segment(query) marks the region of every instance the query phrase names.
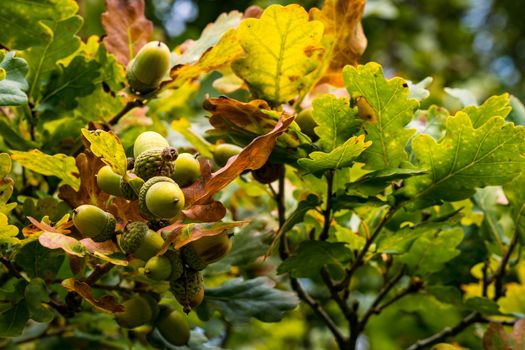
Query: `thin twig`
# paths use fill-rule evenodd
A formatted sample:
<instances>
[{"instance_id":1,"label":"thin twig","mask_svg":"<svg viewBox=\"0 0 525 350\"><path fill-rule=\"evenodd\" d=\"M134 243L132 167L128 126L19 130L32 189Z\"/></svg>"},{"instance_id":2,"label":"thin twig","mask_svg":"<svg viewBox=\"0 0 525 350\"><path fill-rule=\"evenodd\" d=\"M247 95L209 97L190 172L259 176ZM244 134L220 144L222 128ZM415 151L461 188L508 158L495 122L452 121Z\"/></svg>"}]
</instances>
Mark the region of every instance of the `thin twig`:
<instances>
[{"instance_id":1,"label":"thin twig","mask_svg":"<svg viewBox=\"0 0 525 350\"><path fill-rule=\"evenodd\" d=\"M96 265L92 273L83 281L89 285L92 285L96 283L101 277L112 269L114 265L112 263L108 262L102 265Z\"/></svg>"},{"instance_id":2,"label":"thin twig","mask_svg":"<svg viewBox=\"0 0 525 350\"><path fill-rule=\"evenodd\" d=\"M327 184L326 207L324 211L324 221L323 228L319 237L319 240L325 241L324 240L328 239L331 224L332 212L332 207L333 187L334 175L332 171L329 171L326 175Z\"/></svg>"},{"instance_id":3,"label":"thin twig","mask_svg":"<svg viewBox=\"0 0 525 350\"><path fill-rule=\"evenodd\" d=\"M145 105L143 101L139 99L135 99L135 100L128 101L127 103L120 112L118 112L115 116L111 118L108 122L109 125L116 125L122 117L124 117L128 112L137 107L142 107Z\"/></svg>"},{"instance_id":4,"label":"thin twig","mask_svg":"<svg viewBox=\"0 0 525 350\"><path fill-rule=\"evenodd\" d=\"M299 298L308 304L312 309L323 321L332 333L334 336L338 345L341 350L348 349L347 341L340 331L337 326L318 301L314 299L303 289L298 280L294 278L290 278L292 287L294 291L298 294Z\"/></svg>"},{"instance_id":5,"label":"thin twig","mask_svg":"<svg viewBox=\"0 0 525 350\"><path fill-rule=\"evenodd\" d=\"M387 295L392 288L400 281L404 274L405 268L403 267L398 274L397 274L390 280L385 284L376 297L374 301L370 307L365 313L362 318L360 322L359 327L361 331L365 328L369 318L374 314L378 314L380 310L379 305L381 302Z\"/></svg>"},{"instance_id":6,"label":"thin twig","mask_svg":"<svg viewBox=\"0 0 525 350\"><path fill-rule=\"evenodd\" d=\"M0 263L1 263L7 268L8 272L12 274L15 277L19 279L23 278L23 277L13 264L12 265L11 261L4 257L1 257L0 259Z\"/></svg>"},{"instance_id":7,"label":"thin twig","mask_svg":"<svg viewBox=\"0 0 525 350\"><path fill-rule=\"evenodd\" d=\"M475 323L484 321L482 316L477 312L472 312L460 321L459 323L452 327L448 327L437 333L427 338L418 341L405 350L418 350L426 348L436 344L451 336L457 335L467 328L471 325Z\"/></svg>"},{"instance_id":8,"label":"thin twig","mask_svg":"<svg viewBox=\"0 0 525 350\"><path fill-rule=\"evenodd\" d=\"M519 232L517 228L514 232L512 239L506 252L496 270L493 275L489 276L487 279L487 285L495 281L495 293L494 300L498 299L504 295L504 290L503 279L505 275L506 268L511 256L519 241Z\"/></svg>"}]
</instances>

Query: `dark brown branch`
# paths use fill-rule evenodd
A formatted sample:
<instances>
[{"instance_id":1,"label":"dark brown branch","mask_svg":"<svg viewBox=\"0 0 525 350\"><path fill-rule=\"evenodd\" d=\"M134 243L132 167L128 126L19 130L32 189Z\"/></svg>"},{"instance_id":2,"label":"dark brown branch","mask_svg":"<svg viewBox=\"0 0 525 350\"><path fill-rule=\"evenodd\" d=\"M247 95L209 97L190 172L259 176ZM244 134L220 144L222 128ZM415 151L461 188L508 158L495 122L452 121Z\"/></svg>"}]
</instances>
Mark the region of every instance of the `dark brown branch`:
<instances>
[{"instance_id":1,"label":"dark brown branch","mask_svg":"<svg viewBox=\"0 0 525 350\"><path fill-rule=\"evenodd\" d=\"M332 208L333 186L334 176L333 171L329 171L326 175L327 184L326 207L324 211L324 221L323 228L319 237L319 240L324 240L328 239L332 216Z\"/></svg>"},{"instance_id":2,"label":"dark brown branch","mask_svg":"<svg viewBox=\"0 0 525 350\"><path fill-rule=\"evenodd\" d=\"M374 242L384 226L397 210L398 208L391 207L387 213L383 217L378 225L373 232L371 236L367 238L364 246L358 254L353 262L350 267L346 270L346 274L344 279L339 283L335 286L336 290L341 290L347 287L354 273L359 267L363 265L364 259L373 242Z\"/></svg>"},{"instance_id":3,"label":"dark brown branch","mask_svg":"<svg viewBox=\"0 0 525 350\"><path fill-rule=\"evenodd\" d=\"M437 333L427 338L418 341L405 350L418 350L427 348L440 342L451 336L457 335L467 328L471 325L478 322L484 322L483 317L477 312L472 312L460 321L459 323L452 327L448 327Z\"/></svg>"},{"instance_id":4,"label":"dark brown branch","mask_svg":"<svg viewBox=\"0 0 525 350\"><path fill-rule=\"evenodd\" d=\"M116 125L122 117L123 117L129 112L133 109L137 107L142 107L146 104L141 100L139 99L135 99L128 102L127 103L120 112L118 112L115 116L111 118L108 122L109 125Z\"/></svg>"},{"instance_id":5,"label":"dark brown branch","mask_svg":"<svg viewBox=\"0 0 525 350\"><path fill-rule=\"evenodd\" d=\"M89 285L92 285L96 283L101 277L112 269L114 265L112 263L108 262L102 265L96 265L92 273L83 281Z\"/></svg>"},{"instance_id":6,"label":"dark brown branch","mask_svg":"<svg viewBox=\"0 0 525 350\"><path fill-rule=\"evenodd\" d=\"M487 285L495 281L495 293L494 300L498 299L504 295L504 290L503 279L505 275L507 265L514 250L518 244L519 240L519 231L516 229L514 232L512 239L507 250L499 264L496 270L492 275L487 278Z\"/></svg>"},{"instance_id":7,"label":"dark brown branch","mask_svg":"<svg viewBox=\"0 0 525 350\"><path fill-rule=\"evenodd\" d=\"M378 307L381 302L387 295L394 286L400 281L404 274L405 269L404 266L398 274L397 274L390 280L385 284L376 297L374 301L370 307L365 313L360 321L359 326L360 332L364 329L369 319L373 314L377 314L383 309Z\"/></svg>"},{"instance_id":8,"label":"dark brown branch","mask_svg":"<svg viewBox=\"0 0 525 350\"><path fill-rule=\"evenodd\" d=\"M314 299L303 289L298 280L294 278L290 278L291 282L292 289L298 294L299 298L308 304L312 309L322 320L326 325L334 336L338 345L341 350L348 349L347 342L345 338L341 333L337 326L318 301Z\"/></svg>"}]
</instances>

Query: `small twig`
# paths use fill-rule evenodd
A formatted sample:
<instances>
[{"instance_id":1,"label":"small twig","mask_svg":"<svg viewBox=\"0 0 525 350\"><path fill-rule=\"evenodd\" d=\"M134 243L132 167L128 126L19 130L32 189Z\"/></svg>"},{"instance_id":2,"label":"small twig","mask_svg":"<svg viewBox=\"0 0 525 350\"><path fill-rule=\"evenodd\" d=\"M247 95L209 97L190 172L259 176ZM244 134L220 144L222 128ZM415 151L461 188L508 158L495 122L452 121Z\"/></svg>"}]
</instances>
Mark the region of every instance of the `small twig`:
<instances>
[{"instance_id":1,"label":"small twig","mask_svg":"<svg viewBox=\"0 0 525 350\"><path fill-rule=\"evenodd\" d=\"M116 125L122 117L126 115L128 112L137 107L142 107L146 104L142 101L143 100L137 99L129 101L128 101L126 105L122 108L122 110L109 120L108 123L110 125Z\"/></svg>"},{"instance_id":2,"label":"small twig","mask_svg":"<svg viewBox=\"0 0 525 350\"><path fill-rule=\"evenodd\" d=\"M331 224L332 216L332 207L333 187L334 175L332 171L329 171L326 175L327 184L326 207L324 211L324 221L323 228L319 237L319 240L325 241L324 240L328 239Z\"/></svg>"},{"instance_id":3,"label":"small twig","mask_svg":"<svg viewBox=\"0 0 525 350\"><path fill-rule=\"evenodd\" d=\"M333 300L337 303L339 307L346 319L350 321L350 319L354 317L351 310L344 299L340 297L337 290L334 287L334 283L325 265L321 270L321 276L331 295Z\"/></svg>"},{"instance_id":4,"label":"small twig","mask_svg":"<svg viewBox=\"0 0 525 350\"><path fill-rule=\"evenodd\" d=\"M477 312L472 312L460 321L459 323L452 327L448 327L437 333L427 338L418 341L405 350L417 350L426 348L436 344L449 337L460 333L471 325L475 323L484 321L483 317Z\"/></svg>"},{"instance_id":5,"label":"small twig","mask_svg":"<svg viewBox=\"0 0 525 350\"><path fill-rule=\"evenodd\" d=\"M368 237L363 247L356 257L356 258L351 265L346 271L345 278L339 283L335 285L336 290L341 290L347 287L354 273L363 263L364 258L373 243L381 231L384 226L397 210L398 208L391 207L387 213L383 217L378 225L373 232L370 237Z\"/></svg>"},{"instance_id":6,"label":"small twig","mask_svg":"<svg viewBox=\"0 0 525 350\"><path fill-rule=\"evenodd\" d=\"M96 283L101 277L112 269L114 265L112 263L108 262L102 265L96 265L92 273L83 281L89 285L92 285Z\"/></svg>"},{"instance_id":7,"label":"small twig","mask_svg":"<svg viewBox=\"0 0 525 350\"><path fill-rule=\"evenodd\" d=\"M361 331L365 328L369 318L374 314L378 313L383 309L378 307L381 302L387 295L392 288L400 281L404 274L405 268L403 267L398 274L397 274L390 280L385 284L376 297L374 301L370 307L365 313L362 318L360 322L359 327Z\"/></svg>"},{"instance_id":8,"label":"small twig","mask_svg":"<svg viewBox=\"0 0 525 350\"><path fill-rule=\"evenodd\" d=\"M15 277L19 279L23 278L23 277L13 264L12 265L11 261L4 257L1 257L0 259L0 263L1 263L7 268L8 272L12 274Z\"/></svg>"},{"instance_id":9,"label":"small twig","mask_svg":"<svg viewBox=\"0 0 525 350\"><path fill-rule=\"evenodd\" d=\"M290 278L292 287L294 291L298 294L299 298L308 304L312 309L323 321L334 336L338 345L341 350L348 349L347 342L345 338L341 333L337 326L331 318L318 301L314 299L303 289L298 280L294 278Z\"/></svg>"},{"instance_id":10,"label":"small twig","mask_svg":"<svg viewBox=\"0 0 525 350\"><path fill-rule=\"evenodd\" d=\"M507 250L499 264L496 270L492 275L487 278L487 285L495 281L495 293L494 300L497 300L504 295L504 290L503 279L505 275L506 268L511 256L519 241L519 231L516 229L514 232L512 239Z\"/></svg>"}]
</instances>

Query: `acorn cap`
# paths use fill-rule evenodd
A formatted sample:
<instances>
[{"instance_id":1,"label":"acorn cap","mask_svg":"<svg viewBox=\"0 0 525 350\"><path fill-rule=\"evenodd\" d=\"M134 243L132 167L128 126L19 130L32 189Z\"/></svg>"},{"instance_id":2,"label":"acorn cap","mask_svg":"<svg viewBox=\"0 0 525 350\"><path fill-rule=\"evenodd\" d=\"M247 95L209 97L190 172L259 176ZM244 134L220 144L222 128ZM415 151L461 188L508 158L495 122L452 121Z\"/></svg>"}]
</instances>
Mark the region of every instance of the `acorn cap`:
<instances>
[{"instance_id":1,"label":"acorn cap","mask_svg":"<svg viewBox=\"0 0 525 350\"><path fill-rule=\"evenodd\" d=\"M189 313L191 309L199 305L202 300L203 295L202 294L204 287L202 274L198 271L187 268L180 278L170 283L170 289L177 300L183 307L184 313Z\"/></svg>"},{"instance_id":2,"label":"acorn cap","mask_svg":"<svg viewBox=\"0 0 525 350\"><path fill-rule=\"evenodd\" d=\"M132 222L127 225L123 234L120 240L120 244L121 248L125 253L132 254L138 249L144 239L145 236L149 230L148 226L142 222Z\"/></svg>"},{"instance_id":3,"label":"acorn cap","mask_svg":"<svg viewBox=\"0 0 525 350\"><path fill-rule=\"evenodd\" d=\"M149 150L142 153L136 158L133 171L138 176L146 181L156 176L163 176L170 177L175 167L175 165L172 159L177 157L177 152L175 148L169 147L162 149L158 148Z\"/></svg>"}]
</instances>

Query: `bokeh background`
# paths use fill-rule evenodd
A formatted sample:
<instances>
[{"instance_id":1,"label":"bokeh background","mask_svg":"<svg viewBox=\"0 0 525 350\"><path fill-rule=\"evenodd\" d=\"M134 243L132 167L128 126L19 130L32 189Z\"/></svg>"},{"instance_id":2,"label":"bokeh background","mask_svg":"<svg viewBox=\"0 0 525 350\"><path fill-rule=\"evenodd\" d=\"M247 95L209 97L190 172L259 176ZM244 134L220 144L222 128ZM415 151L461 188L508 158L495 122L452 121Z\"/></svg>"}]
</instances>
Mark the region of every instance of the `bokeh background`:
<instances>
[{"instance_id":1,"label":"bokeh background","mask_svg":"<svg viewBox=\"0 0 525 350\"><path fill-rule=\"evenodd\" d=\"M479 103L491 95L508 91L523 101L525 95L525 48L525 22L522 17L525 12L525 2L516 0L368 0L363 23L368 41L368 47L360 62L375 61L382 64L388 76L398 75L416 82L430 75L434 80L431 86L434 99L442 99L443 87L467 88ZM148 18L156 23L157 35L165 39L172 48L188 39L197 39L205 26L216 19L220 13L235 10L242 11L253 4L263 7L277 3L281 4L298 3L307 8L322 5L322 1L216 0L146 0ZM87 19L81 35L104 34L98 16L104 9L104 0L79 0L82 16ZM454 99L443 101L454 109Z\"/></svg>"}]
</instances>

